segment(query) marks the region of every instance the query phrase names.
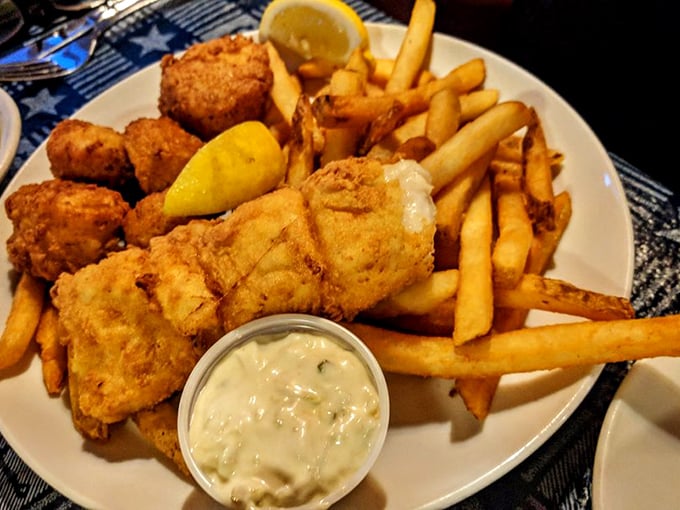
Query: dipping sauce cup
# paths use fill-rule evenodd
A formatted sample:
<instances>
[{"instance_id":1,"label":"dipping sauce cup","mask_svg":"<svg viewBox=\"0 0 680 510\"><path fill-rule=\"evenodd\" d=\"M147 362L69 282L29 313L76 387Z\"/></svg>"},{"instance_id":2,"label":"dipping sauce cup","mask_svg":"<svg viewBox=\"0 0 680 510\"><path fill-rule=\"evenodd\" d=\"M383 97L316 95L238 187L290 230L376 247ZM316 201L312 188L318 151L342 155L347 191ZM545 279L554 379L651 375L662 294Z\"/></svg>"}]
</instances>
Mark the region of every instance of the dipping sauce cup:
<instances>
[{"instance_id":1,"label":"dipping sauce cup","mask_svg":"<svg viewBox=\"0 0 680 510\"><path fill-rule=\"evenodd\" d=\"M385 440L389 419L389 396L383 372L371 352L357 336L335 322L306 314L278 314L253 321L230 332L212 346L199 361L187 381L179 404L178 427L180 447L188 468L199 486L214 499L230 509L279 508L312 510L325 509L346 495L364 479L377 459Z\"/></svg>"}]
</instances>

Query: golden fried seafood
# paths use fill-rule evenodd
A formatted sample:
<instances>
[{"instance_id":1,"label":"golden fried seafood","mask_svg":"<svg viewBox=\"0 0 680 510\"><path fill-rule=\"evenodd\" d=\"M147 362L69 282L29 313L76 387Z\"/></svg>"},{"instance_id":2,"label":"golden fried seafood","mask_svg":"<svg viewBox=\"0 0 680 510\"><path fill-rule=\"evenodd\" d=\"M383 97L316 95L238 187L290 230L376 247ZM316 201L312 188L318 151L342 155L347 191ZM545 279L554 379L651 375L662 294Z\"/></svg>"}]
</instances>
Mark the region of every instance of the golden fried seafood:
<instances>
[{"instance_id":1,"label":"golden fried seafood","mask_svg":"<svg viewBox=\"0 0 680 510\"><path fill-rule=\"evenodd\" d=\"M127 418L133 413L149 408L166 399L181 388L201 353L194 345L192 338L181 334L163 316L158 306L137 283L145 274L153 272L147 251L134 247L111 255L100 262L83 268L74 275L62 274L52 292L53 301L59 312L59 323L68 355L69 385L76 389L70 393L78 397L70 403L77 411L104 424L111 424Z\"/></svg>"},{"instance_id":2,"label":"golden fried seafood","mask_svg":"<svg viewBox=\"0 0 680 510\"><path fill-rule=\"evenodd\" d=\"M221 38L193 45L180 57L165 55L161 62L161 77L159 105L160 113L174 119L185 129L195 134L204 140L208 140L230 127L246 120L259 120L264 114L269 91L273 82L273 75L269 67L269 59L265 47L242 35L231 36L226 35Z\"/></svg>"},{"instance_id":3,"label":"golden fried seafood","mask_svg":"<svg viewBox=\"0 0 680 510\"><path fill-rule=\"evenodd\" d=\"M168 234L152 238L147 250L133 247L114 254L71 275L63 273L50 292L59 313L59 324L67 339L70 378L74 380L78 417L88 416L107 424L148 408L179 390L192 368L192 357L206 349L225 332L252 319L280 312L304 312L346 319L431 273L433 262L434 238L434 214L422 214L410 219L413 195L433 209L428 185L404 194L404 183L417 178L417 164L401 169L406 179L394 178L394 171L384 172L379 162L355 158L327 165L303 183L302 191L286 186L243 204L222 219L198 220L177 227ZM322 237L319 228L329 229Z\"/></svg>"},{"instance_id":4,"label":"golden fried seafood","mask_svg":"<svg viewBox=\"0 0 680 510\"><path fill-rule=\"evenodd\" d=\"M159 118L140 118L129 123L125 128L123 133L125 149L134 168L134 173L142 191L147 194L164 190L170 186L192 156L204 144L199 138L187 132L176 122L168 117L163 116Z\"/></svg>"},{"instance_id":5,"label":"golden fried seafood","mask_svg":"<svg viewBox=\"0 0 680 510\"><path fill-rule=\"evenodd\" d=\"M46 151L50 164L50 169L54 177L59 178L99 184L114 188L119 189L134 178L133 169L124 146L123 135L110 127L97 125L86 121L74 119L67 119L58 123L49 135L46 146Z\"/></svg>"},{"instance_id":6,"label":"golden fried seafood","mask_svg":"<svg viewBox=\"0 0 680 510\"><path fill-rule=\"evenodd\" d=\"M167 189L163 191L151 193L137 202L134 207L126 214L122 225L126 243L130 245L147 248L151 238L168 233L177 226L189 222L191 218L178 216L168 216L163 213L163 205Z\"/></svg>"},{"instance_id":7,"label":"golden fried seafood","mask_svg":"<svg viewBox=\"0 0 680 510\"><path fill-rule=\"evenodd\" d=\"M5 200L5 210L13 226L13 231L7 241L8 258L18 272L27 272L33 276L53 281L63 272L71 273L88 264L98 261L108 253L122 249L122 222L130 207L117 191L95 185L58 179L35 184L28 184L19 188Z\"/></svg>"}]
</instances>

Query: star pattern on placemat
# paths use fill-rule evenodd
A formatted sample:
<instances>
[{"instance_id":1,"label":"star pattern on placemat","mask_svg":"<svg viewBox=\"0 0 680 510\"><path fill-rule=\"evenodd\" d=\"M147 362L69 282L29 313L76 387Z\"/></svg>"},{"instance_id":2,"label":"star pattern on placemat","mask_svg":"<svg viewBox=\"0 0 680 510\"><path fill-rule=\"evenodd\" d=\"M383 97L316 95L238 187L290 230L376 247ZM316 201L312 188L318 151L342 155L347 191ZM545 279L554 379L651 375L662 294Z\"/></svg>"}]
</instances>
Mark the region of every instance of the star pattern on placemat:
<instances>
[{"instance_id":1,"label":"star pattern on placemat","mask_svg":"<svg viewBox=\"0 0 680 510\"><path fill-rule=\"evenodd\" d=\"M46 113L55 115L59 114L56 107L64 98L62 95L54 95L46 88L39 90L36 95L24 98L19 101L20 105L24 106L28 109L26 112L22 112L23 119L26 120L39 113L42 114Z\"/></svg>"},{"instance_id":2,"label":"star pattern on placemat","mask_svg":"<svg viewBox=\"0 0 680 510\"><path fill-rule=\"evenodd\" d=\"M154 51L160 51L165 53L171 51L170 45L167 43L175 36L172 34L163 34L156 25L152 25L148 31L146 36L131 37L129 41L141 47L140 56L143 56Z\"/></svg>"}]
</instances>

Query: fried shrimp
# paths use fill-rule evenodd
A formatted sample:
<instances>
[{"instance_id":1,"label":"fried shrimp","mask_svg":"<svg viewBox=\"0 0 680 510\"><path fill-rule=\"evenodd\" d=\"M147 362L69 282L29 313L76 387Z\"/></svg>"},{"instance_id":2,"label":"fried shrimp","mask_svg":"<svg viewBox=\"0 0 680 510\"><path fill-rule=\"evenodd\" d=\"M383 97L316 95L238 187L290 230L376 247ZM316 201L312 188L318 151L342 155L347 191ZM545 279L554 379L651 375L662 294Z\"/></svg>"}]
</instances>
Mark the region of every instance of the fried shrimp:
<instances>
[{"instance_id":1,"label":"fried shrimp","mask_svg":"<svg viewBox=\"0 0 680 510\"><path fill-rule=\"evenodd\" d=\"M269 67L269 59L265 47L242 35L228 36L193 45L180 57L165 55L161 62L162 72L158 107L161 113L174 119L185 129L207 141L230 127L243 121L260 119L264 114L269 91L273 81L273 75Z\"/></svg>"}]
</instances>

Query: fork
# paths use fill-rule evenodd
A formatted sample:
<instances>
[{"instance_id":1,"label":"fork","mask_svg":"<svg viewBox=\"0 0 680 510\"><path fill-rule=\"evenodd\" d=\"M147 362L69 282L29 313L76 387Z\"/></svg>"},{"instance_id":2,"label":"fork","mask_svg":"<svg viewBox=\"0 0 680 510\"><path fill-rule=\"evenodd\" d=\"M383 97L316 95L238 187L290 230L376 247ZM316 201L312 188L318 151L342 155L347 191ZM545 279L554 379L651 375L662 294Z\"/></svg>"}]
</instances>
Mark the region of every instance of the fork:
<instances>
[{"instance_id":1,"label":"fork","mask_svg":"<svg viewBox=\"0 0 680 510\"><path fill-rule=\"evenodd\" d=\"M122 18L158 0L109 0L103 5L78 18L64 22L53 29L26 42L21 46L5 54L0 56L0 81L14 81L37 80L61 77L74 73L87 63L94 52L99 36Z\"/></svg>"}]
</instances>

